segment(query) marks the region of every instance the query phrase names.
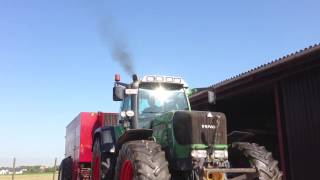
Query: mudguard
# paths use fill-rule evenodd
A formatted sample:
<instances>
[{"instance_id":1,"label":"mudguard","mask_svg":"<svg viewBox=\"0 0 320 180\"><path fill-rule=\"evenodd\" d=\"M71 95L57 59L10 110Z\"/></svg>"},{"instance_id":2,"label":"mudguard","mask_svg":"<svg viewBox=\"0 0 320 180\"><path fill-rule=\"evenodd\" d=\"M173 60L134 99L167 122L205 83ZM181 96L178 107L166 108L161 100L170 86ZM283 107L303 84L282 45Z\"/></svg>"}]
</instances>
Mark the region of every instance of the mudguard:
<instances>
[{"instance_id":1,"label":"mudguard","mask_svg":"<svg viewBox=\"0 0 320 180\"><path fill-rule=\"evenodd\" d=\"M138 140L150 140L150 139L152 136L153 130L151 129L129 129L131 130L126 130L122 136L120 136L117 142L117 149L120 149L122 145L123 144L129 141Z\"/></svg>"}]
</instances>

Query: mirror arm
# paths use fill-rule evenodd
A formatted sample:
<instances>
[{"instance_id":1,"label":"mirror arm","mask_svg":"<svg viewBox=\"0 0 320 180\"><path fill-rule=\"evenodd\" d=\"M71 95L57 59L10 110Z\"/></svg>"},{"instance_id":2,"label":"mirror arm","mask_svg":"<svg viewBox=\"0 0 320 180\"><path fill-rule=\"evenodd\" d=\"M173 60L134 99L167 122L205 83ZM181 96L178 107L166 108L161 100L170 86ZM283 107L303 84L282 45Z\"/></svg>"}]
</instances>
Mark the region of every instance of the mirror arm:
<instances>
[{"instance_id":1,"label":"mirror arm","mask_svg":"<svg viewBox=\"0 0 320 180\"><path fill-rule=\"evenodd\" d=\"M124 88L129 88L129 84L128 84L121 82L115 82L115 85L120 85L126 87Z\"/></svg>"}]
</instances>

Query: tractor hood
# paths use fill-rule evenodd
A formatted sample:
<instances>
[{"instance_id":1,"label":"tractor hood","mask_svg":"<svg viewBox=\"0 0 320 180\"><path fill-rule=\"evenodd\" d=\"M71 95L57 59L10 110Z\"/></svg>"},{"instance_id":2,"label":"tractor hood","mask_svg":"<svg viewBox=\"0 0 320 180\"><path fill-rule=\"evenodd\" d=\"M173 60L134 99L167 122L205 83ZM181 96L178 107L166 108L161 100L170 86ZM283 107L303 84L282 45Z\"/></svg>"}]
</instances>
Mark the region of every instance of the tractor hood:
<instances>
[{"instance_id":1,"label":"tractor hood","mask_svg":"<svg viewBox=\"0 0 320 180\"><path fill-rule=\"evenodd\" d=\"M181 145L202 144L206 145L219 144L227 144L226 125L226 119L224 114L222 113L203 111L175 111L172 118L173 132L176 142Z\"/></svg>"},{"instance_id":2,"label":"tractor hood","mask_svg":"<svg viewBox=\"0 0 320 180\"><path fill-rule=\"evenodd\" d=\"M226 150L227 146L227 142L226 119L223 113L204 111L170 111L156 118L152 123L153 136L157 142L166 150L166 154L174 169L185 170L192 169L191 150L209 150L208 151L219 149Z\"/></svg>"}]
</instances>

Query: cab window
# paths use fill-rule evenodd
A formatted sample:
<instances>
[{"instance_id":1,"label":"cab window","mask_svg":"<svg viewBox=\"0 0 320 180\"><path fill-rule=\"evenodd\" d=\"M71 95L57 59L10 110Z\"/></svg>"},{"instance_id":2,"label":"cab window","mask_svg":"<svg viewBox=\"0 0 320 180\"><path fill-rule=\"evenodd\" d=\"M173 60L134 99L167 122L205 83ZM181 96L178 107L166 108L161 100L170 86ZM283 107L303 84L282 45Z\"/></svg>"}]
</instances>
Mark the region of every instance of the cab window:
<instances>
[{"instance_id":1,"label":"cab window","mask_svg":"<svg viewBox=\"0 0 320 180\"><path fill-rule=\"evenodd\" d=\"M125 99L123 101L122 107L121 111L124 111L131 110L131 96L129 96L125 97Z\"/></svg>"}]
</instances>

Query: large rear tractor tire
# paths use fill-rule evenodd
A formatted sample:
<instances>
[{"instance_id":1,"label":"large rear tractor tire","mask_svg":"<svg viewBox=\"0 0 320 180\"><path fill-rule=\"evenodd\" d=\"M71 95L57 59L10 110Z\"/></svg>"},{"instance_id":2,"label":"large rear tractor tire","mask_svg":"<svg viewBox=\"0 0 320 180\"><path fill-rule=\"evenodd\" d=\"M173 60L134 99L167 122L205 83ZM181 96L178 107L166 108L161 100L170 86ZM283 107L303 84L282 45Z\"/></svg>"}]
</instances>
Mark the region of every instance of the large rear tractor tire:
<instances>
[{"instance_id":1,"label":"large rear tractor tire","mask_svg":"<svg viewBox=\"0 0 320 180\"><path fill-rule=\"evenodd\" d=\"M256 168L257 172L254 177L253 179L256 180L281 180L282 178L282 174L279 169L278 165L278 161L274 160L272 156L272 153L267 151L264 146L258 146L260 145L254 143L240 142L236 142L234 143L233 143L231 148L229 152L229 159L232 167L239 167L241 168L252 167Z\"/></svg>"},{"instance_id":2,"label":"large rear tractor tire","mask_svg":"<svg viewBox=\"0 0 320 180\"><path fill-rule=\"evenodd\" d=\"M111 180L113 177L113 170L111 164L111 156L103 155L100 148L100 139L98 138L97 137L94 141L92 157L92 165L91 163L92 171L92 175L91 173L92 180Z\"/></svg>"},{"instance_id":3,"label":"large rear tractor tire","mask_svg":"<svg viewBox=\"0 0 320 180\"><path fill-rule=\"evenodd\" d=\"M161 146L153 141L139 140L137 141L131 141L123 144L121 150L120 148L119 154L117 160L115 175L115 179L118 180L169 180L171 176L168 167L168 163L165 158L165 153L161 150Z\"/></svg>"},{"instance_id":4,"label":"large rear tractor tire","mask_svg":"<svg viewBox=\"0 0 320 180\"><path fill-rule=\"evenodd\" d=\"M72 180L72 169L73 161L71 157L66 157L68 158L63 159L60 165L59 169L58 180Z\"/></svg>"}]
</instances>

